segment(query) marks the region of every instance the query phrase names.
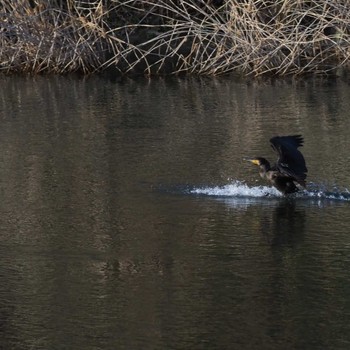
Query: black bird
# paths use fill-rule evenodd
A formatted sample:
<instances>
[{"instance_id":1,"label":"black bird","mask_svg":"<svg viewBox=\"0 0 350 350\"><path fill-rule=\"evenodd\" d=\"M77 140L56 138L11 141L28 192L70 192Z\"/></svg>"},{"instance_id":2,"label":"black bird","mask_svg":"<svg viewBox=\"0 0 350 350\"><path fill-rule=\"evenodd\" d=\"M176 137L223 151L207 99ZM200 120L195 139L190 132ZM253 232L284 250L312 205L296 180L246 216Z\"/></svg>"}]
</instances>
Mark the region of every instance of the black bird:
<instances>
[{"instance_id":1,"label":"black bird","mask_svg":"<svg viewBox=\"0 0 350 350\"><path fill-rule=\"evenodd\" d=\"M284 194L294 193L298 191L298 188L294 182L295 182L306 188L306 176L307 170L304 157L298 148L302 146L304 141L302 135L293 135L291 136L277 136L270 139L272 148L278 153L278 159L275 165L271 166L269 162L264 158L260 157L250 158L244 158L247 160L259 166L259 172L261 177L270 181L274 187Z\"/></svg>"}]
</instances>

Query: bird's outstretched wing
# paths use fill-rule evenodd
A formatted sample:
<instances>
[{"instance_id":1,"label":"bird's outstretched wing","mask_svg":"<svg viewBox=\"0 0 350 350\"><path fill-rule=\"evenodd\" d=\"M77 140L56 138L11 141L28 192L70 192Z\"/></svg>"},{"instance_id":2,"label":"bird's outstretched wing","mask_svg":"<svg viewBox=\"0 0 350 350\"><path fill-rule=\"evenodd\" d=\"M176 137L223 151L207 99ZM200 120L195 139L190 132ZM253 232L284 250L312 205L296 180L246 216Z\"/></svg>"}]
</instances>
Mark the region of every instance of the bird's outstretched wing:
<instances>
[{"instance_id":1,"label":"bird's outstretched wing","mask_svg":"<svg viewBox=\"0 0 350 350\"><path fill-rule=\"evenodd\" d=\"M296 181L303 186L305 186L305 182L307 170L304 158L302 154L297 148L303 146L303 139L301 135L293 135L291 136L277 136L270 139L271 145L274 150L278 153L279 157L276 164L277 169L284 175L292 177Z\"/></svg>"}]
</instances>

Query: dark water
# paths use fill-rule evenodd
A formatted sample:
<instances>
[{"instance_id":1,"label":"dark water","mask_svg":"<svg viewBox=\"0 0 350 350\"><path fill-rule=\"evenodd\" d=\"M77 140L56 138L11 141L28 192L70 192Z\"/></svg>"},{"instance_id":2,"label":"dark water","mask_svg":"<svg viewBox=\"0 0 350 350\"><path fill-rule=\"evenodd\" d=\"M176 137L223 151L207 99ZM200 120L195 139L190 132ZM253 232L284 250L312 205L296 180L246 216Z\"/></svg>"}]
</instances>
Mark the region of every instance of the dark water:
<instances>
[{"instance_id":1,"label":"dark water","mask_svg":"<svg viewBox=\"0 0 350 350\"><path fill-rule=\"evenodd\" d=\"M100 78L81 79L44 77L36 78L1 77L0 99L0 349L346 349L350 348L350 205L348 190L350 186L350 117L350 88L346 81L252 82L235 82L233 78L209 79L125 80L116 82ZM310 189L295 198L284 199L268 187L263 187L253 166L242 162L242 156L265 156L271 160L275 157L267 141L272 135L302 133L305 138L304 153L309 170Z\"/></svg>"}]
</instances>

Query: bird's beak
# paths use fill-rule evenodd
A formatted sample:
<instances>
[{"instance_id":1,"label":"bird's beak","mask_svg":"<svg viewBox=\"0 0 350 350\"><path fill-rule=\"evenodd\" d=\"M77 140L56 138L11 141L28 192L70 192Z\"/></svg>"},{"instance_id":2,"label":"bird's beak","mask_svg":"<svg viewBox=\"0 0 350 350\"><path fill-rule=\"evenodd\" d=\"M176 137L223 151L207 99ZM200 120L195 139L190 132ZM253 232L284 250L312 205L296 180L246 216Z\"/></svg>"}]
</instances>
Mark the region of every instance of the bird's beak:
<instances>
[{"instance_id":1,"label":"bird's beak","mask_svg":"<svg viewBox=\"0 0 350 350\"><path fill-rule=\"evenodd\" d=\"M252 158L244 157L243 160L248 161L256 165L260 165L260 164L259 160L258 160L254 158Z\"/></svg>"}]
</instances>

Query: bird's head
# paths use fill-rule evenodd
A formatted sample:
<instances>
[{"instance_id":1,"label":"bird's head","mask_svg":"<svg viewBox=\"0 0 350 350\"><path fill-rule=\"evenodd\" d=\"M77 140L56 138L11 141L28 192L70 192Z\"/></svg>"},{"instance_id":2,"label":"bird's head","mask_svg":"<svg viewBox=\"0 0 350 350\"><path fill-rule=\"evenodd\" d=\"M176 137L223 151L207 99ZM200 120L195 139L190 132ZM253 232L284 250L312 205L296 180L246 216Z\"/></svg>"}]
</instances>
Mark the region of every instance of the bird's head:
<instances>
[{"instance_id":1,"label":"bird's head","mask_svg":"<svg viewBox=\"0 0 350 350\"><path fill-rule=\"evenodd\" d=\"M256 157L254 158L243 158L246 160L258 166L259 166L259 172L261 177L265 177L266 173L271 169L270 164L265 158L260 157Z\"/></svg>"},{"instance_id":2,"label":"bird's head","mask_svg":"<svg viewBox=\"0 0 350 350\"><path fill-rule=\"evenodd\" d=\"M260 157L248 158L247 157L243 158L243 159L252 163L258 166L264 166L269 167L270 165L270 163L264 158Z\"/></svg>"}]
</instances>

